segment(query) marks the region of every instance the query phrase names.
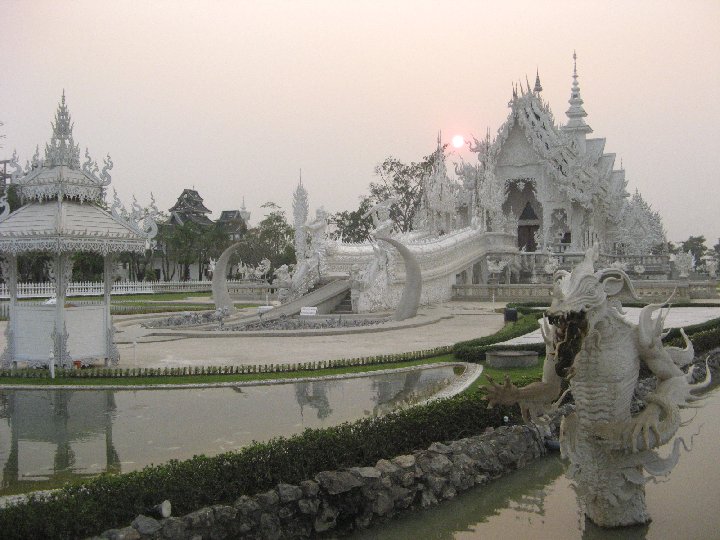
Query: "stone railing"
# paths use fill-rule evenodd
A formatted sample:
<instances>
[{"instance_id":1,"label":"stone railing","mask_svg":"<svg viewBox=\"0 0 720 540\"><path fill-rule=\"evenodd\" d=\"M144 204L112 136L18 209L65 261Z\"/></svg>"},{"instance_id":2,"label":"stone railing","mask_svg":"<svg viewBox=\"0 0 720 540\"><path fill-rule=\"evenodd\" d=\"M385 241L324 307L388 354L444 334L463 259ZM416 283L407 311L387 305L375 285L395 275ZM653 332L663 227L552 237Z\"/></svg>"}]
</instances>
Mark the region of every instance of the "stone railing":
<instances>
[{"instance_id":1,"label":"stone railing","mask_svg":"<svg viewBox=\"0 0 720 540\"><path fill-rule=\"evenodd\" d=\"M669 275L670 269L669 255L628 255L600 254L598 263L599 267L608 267L620 262L629 274L636 274L636 268L642 267L642 273L636 275L639 279L643 276ZM556 260L559 265L557 269L571 270L584 259L584 252L570 251L566 249L552 253L544 252L520 252L521 267L524 272L531 272L534 267L537 275L541 276L546 273L544 267L551 257Z\"/></svg>"},{"instance_id":2,"label":"stone railing","mask_svg":"<svg viewBox=\"0 0 720 540\"><path fill-rule=\"evenodd\" d=\"M552 298L552 285L547 283L540 284L486 284L454 285L452 299L459 300L499 301L508 302L544 301L550 302ZM633 282L636 294L640 299L650 302L664 301L672 296L674 302L696 299L705 299L718 298L717 281L667 281L638 280ZM631 299L625 298L625 302Z\"/></svg>"},{"instance_id":3,"label":"stone railing","mask_svg":"<svg viewBox=\"0 0 720 540\"><path fill-rule=\"evenodd\" d=\"M196 292L211 291L211 281L119 281L113 283L111 294L116 295L165 293L174 292ZM232 294L260 297L266 294L273 294L277 288L263 282L228 281L228 288ZM55 285L51 281L41 283L18 283L18 298L47 298L55 295ZM100 296L104 294L104 284L100 282L72 282L68 284L67 296ZM9 299L7 284L2 283L0 287L0 299Z\"/></svg>"}]
</instances>

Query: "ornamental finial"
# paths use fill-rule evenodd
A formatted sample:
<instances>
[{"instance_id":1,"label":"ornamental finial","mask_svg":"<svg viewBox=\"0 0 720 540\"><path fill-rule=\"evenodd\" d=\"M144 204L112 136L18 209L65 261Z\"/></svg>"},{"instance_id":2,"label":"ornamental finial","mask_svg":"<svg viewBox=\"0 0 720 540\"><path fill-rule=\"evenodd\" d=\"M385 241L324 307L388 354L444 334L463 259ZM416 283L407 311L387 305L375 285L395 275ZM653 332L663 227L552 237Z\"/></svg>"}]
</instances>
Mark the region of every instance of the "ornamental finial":
<instances>
[{"instance_id":1,"label":"ornamental finial","mask_svg":"<svg viewBox=\"0 0 720 540\"><path fill-rule=\"evenodd\" d=\"M569 122L563 129L572 130L585 133L591 133L592 129L585 122L583 118L587 116L587 114L583 107L584 102L581 97L577 71L577 55L575 49L573 52L573 80L571 90L571 96L569 101L570 107L566 112Z\"/></svg>"},{"instance_id":2,"label":"ornamental finial","mask_svg":"<svg viewBox=\"0 0 720 540\"><path fill-rule=\"evenodd\" d=\"M534 88L534 92L539 94L543 89L540 82L539 75L539 69L536 68L536 79Z\"/></svg>"}]
</instances>

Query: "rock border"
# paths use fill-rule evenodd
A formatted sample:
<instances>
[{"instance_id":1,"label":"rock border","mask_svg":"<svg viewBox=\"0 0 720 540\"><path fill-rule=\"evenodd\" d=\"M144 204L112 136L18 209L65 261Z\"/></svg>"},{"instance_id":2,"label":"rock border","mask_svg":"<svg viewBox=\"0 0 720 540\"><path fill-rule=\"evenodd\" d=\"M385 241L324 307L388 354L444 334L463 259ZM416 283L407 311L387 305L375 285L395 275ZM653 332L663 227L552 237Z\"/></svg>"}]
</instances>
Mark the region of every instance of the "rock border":
<instances>
[{"instance_id":1,"label":"rock border","mask_svg":"<svg viewBox=\"0 0 720 540\"><path fill-rule=\"evenodd\" d=\"M446 443L433 443L427 449L389 459L381 459L373 466L321 472L297 485L280 483L270 490L252 496L242 495L233 504L209 506L179 517L171 517L159 520L146 516L138 516L128 527L108 530L91 539L131 540L211 538L245 538L255 540L274 540L346 534L389 519L400 513L435 505L444 500L452 499L460 492L489 482L524 466L547 453L545 440L559 429L559 414L546 427L519 425L490 428L484 434Z\"/></svg>"}]
</instances>

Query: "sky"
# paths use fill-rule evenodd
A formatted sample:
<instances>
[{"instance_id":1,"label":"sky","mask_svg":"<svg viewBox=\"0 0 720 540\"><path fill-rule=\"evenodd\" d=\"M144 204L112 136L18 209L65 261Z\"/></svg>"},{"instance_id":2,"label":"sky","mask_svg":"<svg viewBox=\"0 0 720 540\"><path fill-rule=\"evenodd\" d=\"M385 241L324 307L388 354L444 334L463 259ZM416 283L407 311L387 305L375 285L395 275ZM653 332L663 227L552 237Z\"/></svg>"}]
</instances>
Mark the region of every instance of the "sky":
<instances>
[{"instance_id":1,"label":"sky","mask_svg":"<svg viewBox=\"0 0 720 540\"><path fill-rule=\"evenodd\" d=\"M355 209L374 177L374 167L390 155L405 161L417 161L434 150L438 130L447 142L455 135L483 137L488 127L493 135L506 119L513 84L540 75L545 97L559 122L564 122L570 93L574 49L587 122L623 164L631 193L636 189L663 217L669 240L703 234L712 246L720 238L719 169L720 72L717 56L720 46L720 4L717 0L596 2L366 0L224 1L0 1L0 122L0 159L7 159L16 148L22 164L51 137L51 122L63 90L75 125L74 139L99 162L108 152L113 159L112 184L126 203L134 195L144 205L152 192L161 211L172 206L184 187L197 189L216 219L222 210L239 208L244 200L254 225L266 211L260 205L273 200L291 216L292 194L301 173L313 210L321 205L330 212ZM451 159L477 160L475 155L460 149Z\"/></svg>"}]
</instances>

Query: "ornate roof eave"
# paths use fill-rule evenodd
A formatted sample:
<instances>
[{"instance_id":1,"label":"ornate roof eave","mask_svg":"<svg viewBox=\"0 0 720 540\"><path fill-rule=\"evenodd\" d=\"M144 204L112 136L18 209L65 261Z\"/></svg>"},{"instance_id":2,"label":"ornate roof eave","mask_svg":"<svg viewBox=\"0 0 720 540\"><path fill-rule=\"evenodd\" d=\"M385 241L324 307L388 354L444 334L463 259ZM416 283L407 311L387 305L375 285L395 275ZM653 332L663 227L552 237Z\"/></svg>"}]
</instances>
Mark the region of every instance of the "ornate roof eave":
<instances>
[{"instance_id":1,"label":"ornate roof eave","mask_svg":"<svg viewBox=\"0 0 720 540\"><path fill-rule=\"evenodd\" d=\"M63 252L92 251L104 255L115 252L144 252L148 243L154 236L157 230L153 216L145 216L142 226L137 222L131 222L91 204L83 204L76 201L61 200L60 204L35 202L26 205L11 213L1 212L0 217L0 252L18 253L38 251ZM50 213L48 207L56 207L58 211Z\"/></svg>"},{"instance_id":2,"label":"ornate roof eave","mask_svg":"<svg viewBox=\"0 0 720 540\"><path fill-rule=\"evenodd\" d=\"M112 253L129 252L144 253L146 249L146 240L128 239L113 239L94 237L71 237L56 235L57 236L33 237L10 237L0 238L0 253L8 253L15 255L32 252L69 253L86 251L106 255Z\"/></svg>"}]
</instances>

